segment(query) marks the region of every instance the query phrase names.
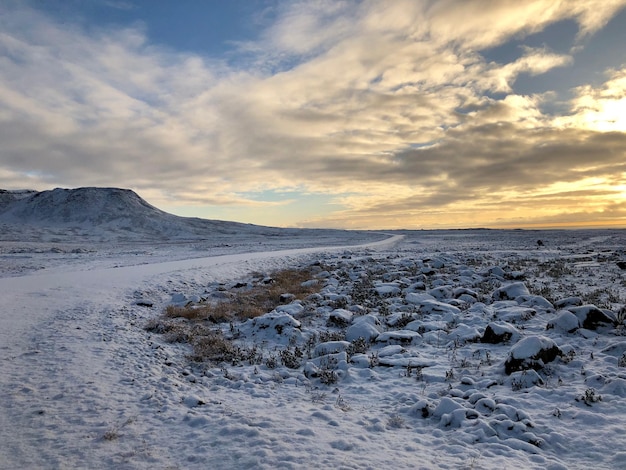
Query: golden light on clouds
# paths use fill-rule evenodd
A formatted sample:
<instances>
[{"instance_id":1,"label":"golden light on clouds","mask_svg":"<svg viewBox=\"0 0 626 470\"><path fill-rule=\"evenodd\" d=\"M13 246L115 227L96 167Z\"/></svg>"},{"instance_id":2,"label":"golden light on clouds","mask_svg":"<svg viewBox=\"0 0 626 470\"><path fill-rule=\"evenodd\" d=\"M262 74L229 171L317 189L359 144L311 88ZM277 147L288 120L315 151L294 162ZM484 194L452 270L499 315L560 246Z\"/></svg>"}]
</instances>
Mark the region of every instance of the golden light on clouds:
<instances>
[{"instance_id":1,"label":"golden light on clouds","mask_svg":"<svg viewBox=\"0 0 626 470\"><path fill-rule=\"evenodd\" d=\"M615 43L597 44L605 30L619 31L610 22L622 14L626 1L577 0L557 2L542 0L486 2L466 0L392 0L388 1L288 2L273 4L256 37L231 42L231 50L220 57L176 48L156 41L136 23L90 29L18 4L0 14L0 138L3 144L0 166L0 187L46 189L55 186L116 186L132 188L161 208L209 218L221 216L271 225L361 228L438 228L615 224L626 219L626 56L621 57ZM605 66L585 75L588 44L608 57Z\"/></svg>"}]
</instances>

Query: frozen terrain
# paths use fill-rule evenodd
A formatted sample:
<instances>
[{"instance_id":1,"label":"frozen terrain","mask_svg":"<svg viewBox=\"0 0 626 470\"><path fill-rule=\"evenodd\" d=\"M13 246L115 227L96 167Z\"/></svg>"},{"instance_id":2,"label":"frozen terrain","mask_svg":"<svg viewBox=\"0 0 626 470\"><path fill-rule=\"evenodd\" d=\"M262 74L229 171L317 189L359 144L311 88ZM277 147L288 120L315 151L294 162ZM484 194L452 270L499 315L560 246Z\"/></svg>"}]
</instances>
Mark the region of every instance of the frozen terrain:
<instances>
[{"instance_id":1,"label":"frozen terrain","mask_svg":"<svg viewBox=\"0 0 626 470\"><path fill-rule=\"evenodd\" d=\"M625 231L418 231L381 235L327 232L327 248L314 233L294 239L285 236L276 241L252 233L238 237L237 246L216 248L211 241L128 240L122 243L71 238L59 230L55 240L44 227L36 237L1 241L0 330L0 469L97 468L112 469L295 468L458 468L617 469L626 467L626 332L624 328L626 237ZM318 291L299 301L286 294L282 305L252 320L209 325L240 351L226 361L191 361L191 346L157 330L167 305L199 306L264 284L276 269L306 267Z\"/></svg>"}]
</instances>

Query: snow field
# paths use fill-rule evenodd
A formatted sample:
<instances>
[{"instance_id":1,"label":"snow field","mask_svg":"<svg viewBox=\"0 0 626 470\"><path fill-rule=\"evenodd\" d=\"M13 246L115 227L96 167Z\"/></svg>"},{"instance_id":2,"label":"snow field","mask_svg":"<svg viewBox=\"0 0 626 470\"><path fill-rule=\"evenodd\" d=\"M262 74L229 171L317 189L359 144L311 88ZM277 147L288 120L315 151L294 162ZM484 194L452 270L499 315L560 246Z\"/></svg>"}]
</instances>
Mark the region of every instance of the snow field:
<instances>
[{"instance_id":1,"label":"snow field","mask_svg":"<svg viewBox=\"0 0 626 470\"><path fill-rule=\"evenodd\" d=\"M211 266L200 262L119 268L112 281L101 269L93 272L101 287L87 290L56 284L24 292L41 292L54 308L54 315L42 315L29 325L28 335L3 343L2 422L1 468L395 468L622 468L626 463L623 432L626 424L626 341L620 312L626 299L624 275L615 262L624 259L624 232L549 232L454 231L408 233L402 242L372 250L366 248L241 260ZM254 359L223 363L190 362L190 347L144 329L171 302L202 301L242 283L258 282L247 273L316 264L319 268L315 276L322 289L303 301L289 302L261 317L234 324L213 325L235 344L260 351ZM302 354L295 368L283 365L280 353L288 350L295 358L296 347ZM521 360L509 374L504 366L510 358ZM592 303L603 315L590 316ZM15 324L4 320L3 330Z\"/></svg>"}]
</instances>

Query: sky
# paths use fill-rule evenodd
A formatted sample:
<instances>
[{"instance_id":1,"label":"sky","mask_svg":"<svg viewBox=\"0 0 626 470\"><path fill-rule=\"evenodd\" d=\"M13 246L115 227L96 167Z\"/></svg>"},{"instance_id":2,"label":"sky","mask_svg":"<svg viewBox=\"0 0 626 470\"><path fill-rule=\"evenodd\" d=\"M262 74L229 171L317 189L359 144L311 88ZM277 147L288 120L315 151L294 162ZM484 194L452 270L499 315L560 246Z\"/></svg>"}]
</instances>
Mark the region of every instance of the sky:
<instances>
[{"instance_id":1,"label":"sky","mask_svg":"<svg viewBox=\"0 0 626 470\"><path fill-rule=\"evenodd\" d=\"M626 227L626 0L333 0L0 0L0 188L45 190L57 187L109 186L133 189L151 204L174 214L275 226L382 229Z\"/></svg>"}]
</instances>

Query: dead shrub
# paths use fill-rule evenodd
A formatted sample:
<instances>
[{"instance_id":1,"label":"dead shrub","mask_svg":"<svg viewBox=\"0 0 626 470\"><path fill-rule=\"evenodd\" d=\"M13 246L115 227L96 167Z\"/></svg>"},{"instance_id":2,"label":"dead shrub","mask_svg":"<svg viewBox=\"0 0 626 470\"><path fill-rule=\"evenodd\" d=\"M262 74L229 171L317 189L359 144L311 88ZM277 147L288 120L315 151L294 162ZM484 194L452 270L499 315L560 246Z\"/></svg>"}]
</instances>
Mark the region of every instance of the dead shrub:
<instances>
[{"instance_id":1,"label":"dead shrub","mask_svg":"<svg viewBox=\"0 0 626 470\"><path fill-rule=\"evenodd\" d=\"M232 362L237 356L237 347L229 340L224 337L221 331L206 331L201 334L196 334L191 338L191 342L193 349L193 354L192 359L199 361L224 362Z\"/></svg>"}]
</instances>

